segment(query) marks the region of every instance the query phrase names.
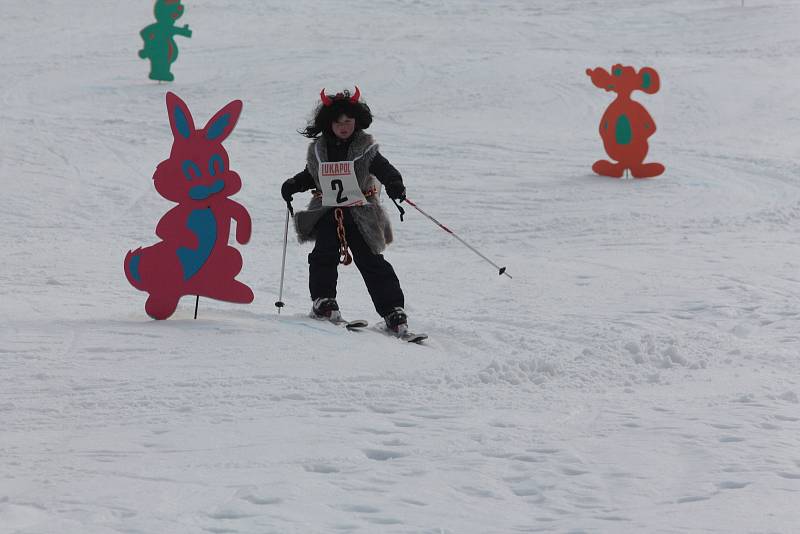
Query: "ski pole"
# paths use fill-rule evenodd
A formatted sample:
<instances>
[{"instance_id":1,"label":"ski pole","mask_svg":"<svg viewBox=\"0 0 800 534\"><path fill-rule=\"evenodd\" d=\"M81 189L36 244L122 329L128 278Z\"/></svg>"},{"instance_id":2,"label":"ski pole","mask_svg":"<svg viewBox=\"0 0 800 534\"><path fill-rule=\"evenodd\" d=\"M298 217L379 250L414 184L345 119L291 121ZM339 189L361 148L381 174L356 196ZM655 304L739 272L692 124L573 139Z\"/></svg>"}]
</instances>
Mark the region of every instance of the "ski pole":
<instances>
[{"instance_id":1,"label":"ski pole","mask_svg":"<svg viewBox=\"0 0 800 534\"><path fill-rule=\"evenodd\" d=\"M282 262L280 284L280 289L279 298L275 305L278 309L278 314L280 314L281 308L285 305L282 299L283 287L284 283L285 263L287 246L288 236L289 216L290 218L291 205L289 204L287 208L286 214L283 247Z\"/></svg>"},{"instance_id":2,"label":"ski pole","mask_svg":"<svg viewBox=\"0 0 800 534\"><path fill-rule=\"evenodd\" d=\"M476 249L461 238L451 230L417 206L414 202L407 198L404 200L427 218L433 222L479 256L499 270L499 276L504 274L510 278L514 278L506 272L506 267L500 267Z\"/></svg>"}]
</instances>

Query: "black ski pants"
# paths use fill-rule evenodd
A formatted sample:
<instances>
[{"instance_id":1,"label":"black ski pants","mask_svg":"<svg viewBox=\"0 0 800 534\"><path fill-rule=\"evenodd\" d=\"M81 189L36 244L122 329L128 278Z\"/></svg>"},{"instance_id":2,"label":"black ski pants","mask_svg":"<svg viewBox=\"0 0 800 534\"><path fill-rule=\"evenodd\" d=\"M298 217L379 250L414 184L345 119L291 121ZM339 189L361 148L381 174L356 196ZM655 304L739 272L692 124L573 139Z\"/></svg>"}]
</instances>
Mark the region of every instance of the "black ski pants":
<instances>
[{"instance_id":1,"label":"black ski pants","mask_svg":"<svg viewBox=\"0 0 800 534\"><path fill-rule=\"evenodd\" d=\"M354 261L363 278L376 310L381 317L385 316L395 307L404 307L404 296L394 270L390 263L384 259L383 254L374 254L362 236L348 209L343 208L346 239ZM338 268L340 256L336 222L334 213L336 209L330 209L319 221L316 226L316 240L314 248L308 256L309 268L309 287L312 300L318 298L335 298L338 275Z\"/></svg>"}]
</instances>

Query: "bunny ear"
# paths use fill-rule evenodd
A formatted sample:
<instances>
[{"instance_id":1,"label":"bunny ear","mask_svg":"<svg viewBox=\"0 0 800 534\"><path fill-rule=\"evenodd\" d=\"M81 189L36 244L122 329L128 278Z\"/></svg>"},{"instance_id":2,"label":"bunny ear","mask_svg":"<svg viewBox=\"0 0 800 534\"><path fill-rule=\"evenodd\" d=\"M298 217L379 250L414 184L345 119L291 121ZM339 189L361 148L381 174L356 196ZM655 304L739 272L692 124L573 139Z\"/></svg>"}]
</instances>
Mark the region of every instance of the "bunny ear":
<instances>
[{"instance_id":1,"label":"bunny ear","mask_svg":"<svg viewBox=\"0 0 800 534\"><path fill-rule=\"evenodd\" d=\"M242 109L243 104L241 100L234 100L226 105L213 116L204 129L206 138L213 141L221 142L230 135L236 124Z\"/></svg>"},{"instance_id":2,"label":"bunny ear","mask_svg":"<svg viewBox=\"0 0 800 534\"><path fill-rule=\"evenodd\" d=\"M166 101L170 123L173 135L176 139L181 137L187 140L195 128L192 116L185 102L172 92L167 92L166 97Z\"/></svg>"},{"instance_id":3,"label":"bunny ear","mask_svg":"<svg viewBox=\"0 0 800 534\"><path fill-rule=\"evenodd\" d=\"M646 93L653 94L657 92L660 88L660 78L657 72L652 67L643 67L638 73L640 80L640 89Z\"/></svg>"}]
</instances>

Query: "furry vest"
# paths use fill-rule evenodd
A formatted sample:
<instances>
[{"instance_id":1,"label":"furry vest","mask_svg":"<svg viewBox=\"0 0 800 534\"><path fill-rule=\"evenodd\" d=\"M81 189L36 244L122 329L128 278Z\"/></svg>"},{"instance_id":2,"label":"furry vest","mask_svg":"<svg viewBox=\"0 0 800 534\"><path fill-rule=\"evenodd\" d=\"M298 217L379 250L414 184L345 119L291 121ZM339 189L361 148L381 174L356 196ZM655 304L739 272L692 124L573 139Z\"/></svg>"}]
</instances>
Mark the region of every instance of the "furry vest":
<instances>
[{"instance_id":1,"label":"furry vest","mask_svg":"<svg viewBox=\"0 0 800 534\"><path fill-rule=\"evenodd\" d=\"M344 208L349 209L355 223L373 253L380 254L393 239L392 229L388 218L379 201L378 194L366 196L367 205ZM362 192L368 191L372 186L381 186L369 172L370 165L378 150L378 146L371 136L361 131L356 131L348 148L347 160L355 160L355 173ZM316 237L315 227L320 218L332 208L322 205L322 197L315 196L310 202L306 210L297 212L293 219L299 242L313 241ZM321 190L319 176L319 161L328 162L327 141L323 135L309 144L307 155L307 169L314 179L317 190Z\"/></svg>"}]
</instances>

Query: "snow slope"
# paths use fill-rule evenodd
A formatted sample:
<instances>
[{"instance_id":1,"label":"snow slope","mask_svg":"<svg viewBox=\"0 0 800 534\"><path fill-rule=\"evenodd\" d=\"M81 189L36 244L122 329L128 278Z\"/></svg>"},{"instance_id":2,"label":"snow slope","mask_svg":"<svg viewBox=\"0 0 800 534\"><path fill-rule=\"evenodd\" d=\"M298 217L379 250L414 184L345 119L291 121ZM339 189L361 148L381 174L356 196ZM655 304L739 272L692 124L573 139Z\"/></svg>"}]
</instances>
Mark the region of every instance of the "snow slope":
<instances>
[{"instance_id":1,"label":"snow slope","mask_svg":"<svg viewBox=\"0 0 800 534\"><path fill-rule=\"evenodd\" d=\"M2 2L0 152L0 534L229 533L797 532L800 515L800 389L798 316L800 200L799 0L682 0L644 1L435 0L187 2L183 19L195 35L180 39L175 84L149 82L137 32L152 20L152 2L36 2ZM398 241L386 251L404 286L412 328L432 335L426 346L407 345L372 332L353 333L307 320L307 246L289 243L283 315L276 315L284 216L279 184L303 167L306 140L294 132L303 126L322 86L338 91L357 82L376 117L371 131L405 177L409 197L501 265L515 278L504 277L412 209L402 224L389 203ZM255 225L240 278L256 291L255 303L241 306L201 299L198 321L192 319L194 300L187 297L169 321L151 322L142 310L146 295L127 285L121 267L127 250L155 243L155 223L172 206L152 189L152 174L172 144L163 97L168 88L182 96L200 124L231 99L243 99L244 113L226 145L244 188L233 198L248 207ZM592 85L584 70L618 62L658 69L663 87L656 95L635 94L658 123L648 159L665 163L667 174L652 181L612 180L592 175L590 165L604 155L596 126L611 96ZM341 269L339 299L346 316L378 322L358 273L351 267Z\"/></svg>"}]
</instances>

